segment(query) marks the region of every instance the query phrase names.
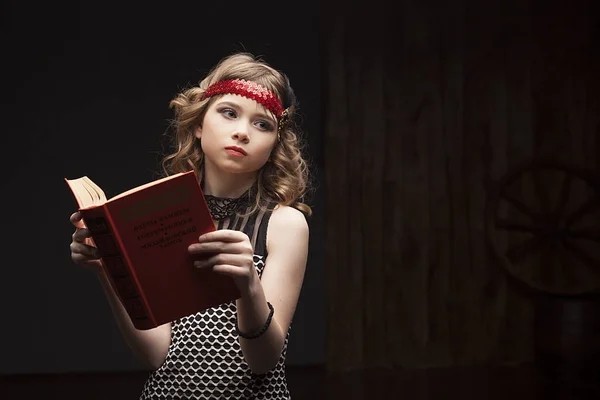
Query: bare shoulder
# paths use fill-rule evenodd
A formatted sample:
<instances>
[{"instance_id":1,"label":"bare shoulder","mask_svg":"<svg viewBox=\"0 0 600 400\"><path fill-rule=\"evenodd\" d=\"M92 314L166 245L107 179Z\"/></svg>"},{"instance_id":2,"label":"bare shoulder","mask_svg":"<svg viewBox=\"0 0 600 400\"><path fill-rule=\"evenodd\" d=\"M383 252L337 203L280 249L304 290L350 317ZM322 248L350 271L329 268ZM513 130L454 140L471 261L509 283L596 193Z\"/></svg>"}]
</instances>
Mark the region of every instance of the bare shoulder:
<instances>
[{"instance_id":1,"label":"bare shoulder","mask_svg":"<svg viewBox=\"0 0 600 400\"><path fill-rule=\"evenodd\" d=\"M275 239L280 238L284 239L286 238L295 237L299 239L308 238L309 230L307 221L303 213L295 208L294 207L279 205L274 210L270 219L268 228L267 239L271 242Z\"/></svg>"},{"instance_id":2,"label":"bare shoulder","mask_svg":"<svg viewBox=\"0 0 600 400\"><path fill-rule=\"evenodd\" d=\"M289 229L308 230L308 225L305 217L303 213L294 207L279 205L273 211L269 225L276 228L281 227Z\"/></svg>"}]
</instances>

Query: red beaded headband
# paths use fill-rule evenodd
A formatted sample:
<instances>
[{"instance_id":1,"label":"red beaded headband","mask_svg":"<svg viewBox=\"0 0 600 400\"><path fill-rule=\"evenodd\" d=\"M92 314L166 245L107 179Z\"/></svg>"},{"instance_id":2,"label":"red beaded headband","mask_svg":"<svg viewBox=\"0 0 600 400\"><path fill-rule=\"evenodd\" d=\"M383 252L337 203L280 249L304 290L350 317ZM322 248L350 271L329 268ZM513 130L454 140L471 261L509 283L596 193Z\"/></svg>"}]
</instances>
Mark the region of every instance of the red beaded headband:
<instances>
[{"instance_id":1,"label":"red beaded headband","mask_svg":"<svg viewBox=\"0 0 600 400\"><path fill-rule=\"evenodd\" d=\"M241 79L218 81L207 88L202 99L219 94L235 94L243 96L253 100L261 104L266 108L275 114L278 119L284 114L284 110L282 104L274 93L266 88L254 82Z\"/></svg>"}]
</instances>

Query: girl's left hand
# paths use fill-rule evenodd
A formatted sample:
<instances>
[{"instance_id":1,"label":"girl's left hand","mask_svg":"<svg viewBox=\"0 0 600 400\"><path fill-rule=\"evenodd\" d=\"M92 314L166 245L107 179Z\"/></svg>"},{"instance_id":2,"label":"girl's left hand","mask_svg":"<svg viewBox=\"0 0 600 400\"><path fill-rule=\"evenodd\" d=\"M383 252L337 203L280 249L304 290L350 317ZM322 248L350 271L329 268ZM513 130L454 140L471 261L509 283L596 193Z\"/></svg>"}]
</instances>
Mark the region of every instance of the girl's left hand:
<instances>
[{"instance_id":1,"label":"girl's left hand","mask_svg":"<svg viewBox=\"0 0 600 400\"><path fill-rule=\"evenodd\" d=\"M231 276L235 281L242 294L248 293L252 285L256 280L257 274L253 260L253 248L247 235L243 232L231 230L218 230L203 235L199 237L198 242L189 246L188 250L195 259L194 265L198 268L211 268L216 272Z\"/></svg>"}]
</instances>

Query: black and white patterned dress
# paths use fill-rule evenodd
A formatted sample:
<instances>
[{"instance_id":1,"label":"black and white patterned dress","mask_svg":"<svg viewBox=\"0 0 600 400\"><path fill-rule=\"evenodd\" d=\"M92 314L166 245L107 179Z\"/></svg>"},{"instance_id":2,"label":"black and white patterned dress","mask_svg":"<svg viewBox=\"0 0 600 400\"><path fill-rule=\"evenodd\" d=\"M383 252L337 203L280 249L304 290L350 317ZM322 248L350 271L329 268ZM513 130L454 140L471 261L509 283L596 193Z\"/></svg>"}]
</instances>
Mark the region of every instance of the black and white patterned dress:
<instances>
[{"instance_id":1,"label":"black and white patterned dress","mask_svg":"<svg viewBox=\"0 0 600 400\"><path fill-rule=\"evenodd\" d=\"M279 400L290 399L285 374L285 360L289 335L288 330L281 356L276 366L266 374L258 375L252 373L248 365L244 360L238 336L235 332L236 305L234 301L172 322L171 344L165 361L161 367L151 373L144 386L140 400L159 399L266 399ZM233 218L219 223L218 229L232 229L245 232L251 240L254 250L254 264L261 278L267 256L266 245L266 238L268 223L273 209L272 205L267 211L259 211L250 216Z\"/></svg>"}]
</instances>

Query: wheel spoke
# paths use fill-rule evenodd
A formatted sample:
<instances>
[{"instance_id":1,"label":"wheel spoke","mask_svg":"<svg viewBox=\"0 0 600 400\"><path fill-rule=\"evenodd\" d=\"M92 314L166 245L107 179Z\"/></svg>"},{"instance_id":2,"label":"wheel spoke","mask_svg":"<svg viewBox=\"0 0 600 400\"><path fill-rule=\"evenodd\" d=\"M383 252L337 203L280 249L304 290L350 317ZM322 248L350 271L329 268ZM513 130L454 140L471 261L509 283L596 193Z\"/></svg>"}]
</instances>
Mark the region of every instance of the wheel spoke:
<instances>
[{"instance_id":1,"label":"wheel spoke","mask_svg":"<svg viewBox=\"0 0 600 400\"><path fill-rule=\"evenodd\" d=\"M525 215L529 216L532 220L537 222L539 219L539 215L523 202L520 200L505 192L502 195L502 197L514 206L518 210Z\"/></svg>"},{"instance_id":2,"label":"wheel spoke","mask_svg":"<svg viewBox=\"0 0 600 400\"><path fill-rule=\"evenodd\" d=\"M548 193L544 186L543 179L543 175L538 175L536 178L535 174L532 179L534 190L538 203L542 211L546 213L550 210L549 197Z\"/></svg>"},{"instance_id":3,"label":"wheel spoke","mask_svg":"<svg viewBox=\"0 0 600 400\"><path fill-rule=\"evenodd\" d=\"M557 216L562 215L564 211L569 198L570 191L572 186L573 176L567 172L564 177L555 207L555 213Z\"/></svg>"},{"instance_id":4,"label":"wheel spoke","mask_svg":"<svg viewBox=\"0 0 600 400\"><path fill-rule=\"evenodd\" d=\"M560 282L560 279L557 279L556 275L559 271L555 266L556 260L552 253L553 252L551 244L549 242L545 242L541 248L539 254L539 259L537 263L533 264L534 271L533 276L534 279L546 285L555 286L556 282Z\"/></svg>"},{"instance_id":5,"label":"wheel spoke","mask_svg":"<svg viewBox=\"0 0 600 400\"><path fill-rule=\"evenodd\" d=\"M600 261L595 259L591 256L584 250L567 239L563 240L563 244L568 251L574 256L580 260L584 263L593 268L600 268Z\"/></svg>"},{"instance_id":6,"label":"wheel spoke","mask_svg":"<svg viewBox=\"0 0 600 400\"><path fill-rule=\"evenodd\" d=\"M512 231L517 231L531 233L539 233L541 230L541 228L525 225L521 223L512 221L502 218L496 218L496 226L501 229Z\"/></svg>"},{"instance_id":7,"label":"wheel spoke","mask_svg":"<svg viewBox=\"0 0 600 400\"><path fill-rule=\"evenodd\" d=\"M577 220L587 213L592 211L600 205L600 198L596 197L590 199L581 205L574 213L570 215L565 224L567 228L571 226Z\"/></svg>"},{"instance_id":8,"label":"wheel spoke","mask_svg":"<svg viewBox=\"0 0 600 400\"><path fill-rule=\"evenodd\" d=\"M568 237L572 239L588 239L596 242L600 242L600 231L596 228L592 228L594 229L587 229L583 230L571 231L568 233Z\"/></svg>"},{"instance_id":9,"label":"wheel spoke","mask_svg":"<svg viewBox=\"0 0 600 400\"><path fill-rule=\"evenodd\" d=\"M542 247L545 241L545 238L541 236L535 236L517 244L510 247L506 253L506 256L514 263L521 261L525 258L531 253Z\"/></svg>"}]
</instances>

